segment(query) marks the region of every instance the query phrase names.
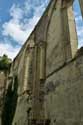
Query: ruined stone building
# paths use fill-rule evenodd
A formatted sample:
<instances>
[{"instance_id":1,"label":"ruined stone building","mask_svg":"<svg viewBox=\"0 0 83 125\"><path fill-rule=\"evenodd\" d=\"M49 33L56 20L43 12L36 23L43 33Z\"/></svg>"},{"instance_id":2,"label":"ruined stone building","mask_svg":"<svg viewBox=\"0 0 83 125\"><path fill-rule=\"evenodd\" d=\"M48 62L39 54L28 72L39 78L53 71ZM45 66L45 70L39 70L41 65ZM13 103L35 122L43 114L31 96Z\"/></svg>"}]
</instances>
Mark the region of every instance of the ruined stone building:
<instances>
[{"instance_id":1,"label":"ruined stone building","mask_svg":"<svg viewBox=\"0 0 83 125\"><path fill-rule=\"evenodd\" d=\"M83 49L78 50L78 42L75 23L75 18L73 12L73 4L74 0L51 0L46 10L38 23L31 34L16 57L13 61L11 68L10 73L7 79L5 90L5 95L1 112L0 117L0 121L1 121L0 125L83 125ZM79 0L81 11L83 16L83 0Z\"/></svg>"}]
</instances>

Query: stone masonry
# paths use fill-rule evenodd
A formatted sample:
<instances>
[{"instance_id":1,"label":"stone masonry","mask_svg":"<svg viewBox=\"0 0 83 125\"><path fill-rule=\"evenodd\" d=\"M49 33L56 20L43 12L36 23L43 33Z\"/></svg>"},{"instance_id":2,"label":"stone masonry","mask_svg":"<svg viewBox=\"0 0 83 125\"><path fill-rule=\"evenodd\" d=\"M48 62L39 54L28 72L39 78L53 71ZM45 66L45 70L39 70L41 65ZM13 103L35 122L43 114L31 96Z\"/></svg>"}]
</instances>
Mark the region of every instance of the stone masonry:
<instances>
[{"instance_id":1,"label":"stone masonry","mask_svg":"<svg viewBox=\"0 0 83 125\"><path fill-rule=\"evenodd\" d=\"M1 116L3 108L4 99L5 91L6 81L6 77L4 72L2 71L0 71L0 125L1 125Z\"/></svg>"},{"instance_id":2,"label":"stone masonry","mask_svg":"<svg viewBox=\"0 0 83 125\"><path fill-rule=\"evenodd\" d=\"M76 30L74 13L73 12L73 4L74 0L51 0L46 10L42 16L40 20L29 37L16 57L13 61L11 68L10 73L7 80L6 89L5 100L3 106L3 110L1 110L1 125L83 125L83 69L83 47L79 50L77 49L78 45L77 35ZM79 0L80 6L82 11L83 5L82 0ZM83 10L82 13L83 15Z\"/></svg>"}]
</instances>

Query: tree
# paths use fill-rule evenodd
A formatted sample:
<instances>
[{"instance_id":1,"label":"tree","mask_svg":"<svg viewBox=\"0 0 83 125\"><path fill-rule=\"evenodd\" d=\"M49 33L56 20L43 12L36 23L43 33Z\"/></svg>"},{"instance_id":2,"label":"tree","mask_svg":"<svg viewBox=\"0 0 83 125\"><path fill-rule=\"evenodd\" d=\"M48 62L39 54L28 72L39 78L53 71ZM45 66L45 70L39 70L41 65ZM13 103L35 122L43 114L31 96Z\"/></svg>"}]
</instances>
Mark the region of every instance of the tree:
<instances>
[{"instance_id":1,"label":"tree","mask_svg":"<svg viewBox=\"0 0 83 125\"><path fill-rule=\"evenodd\" d=\"M9 70L12 60L9 58L8 57L8 56L4 54L1 58L0 56L0 70L4 70L5 71Z\"/></svg>"}]
</instances>

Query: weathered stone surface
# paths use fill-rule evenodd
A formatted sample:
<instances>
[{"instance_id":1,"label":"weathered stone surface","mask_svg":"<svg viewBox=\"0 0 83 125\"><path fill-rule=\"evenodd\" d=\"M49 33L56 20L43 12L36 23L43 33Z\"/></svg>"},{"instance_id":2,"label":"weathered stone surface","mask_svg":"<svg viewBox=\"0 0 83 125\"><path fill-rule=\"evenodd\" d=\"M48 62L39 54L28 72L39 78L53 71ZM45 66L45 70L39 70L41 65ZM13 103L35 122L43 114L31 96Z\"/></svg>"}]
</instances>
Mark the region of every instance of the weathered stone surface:
<instances>
[{"instance_id":1,"label":"weathered stone surface","mask_svg":"<svg viewBox=\"0 0 83 125\"><path fill-rule=\"evenodd\" d=\"M67 10L68 16L69 27L70 37L70 41L72 54L72 58L73 56L74 58L77 51L78 45L78 41L76 29L75 19L74 15L73 8L71 5Z\"/></svg>"},{"instance_id":2,"label":"weathered stone surface","mask_svg":"<svg viewBox=\"0 0 83 125\"><path fill-rule=\"evenodd\" d=\"M31 110L31 103L32 105L30 97L26 94L25 94L20 97L18 97L18 104L17 104L15 116L13 120L13 124L11 125L16 125L14 124L19 125L28 125L29 119L30 121L30 115L29 117L30 114L28 112L30 108Z\"/></svg>"},{"instance_id":3,"label":"weathered stone surface","mask_svg":"<svg viewBox=\"0 0 83 125\"><path fill-rule=\"evenodd\" d=\"M83 56L82 56L73 61L65 66L57 72L56 72L51 76L48 77L46 81L45 88L46 92L45 101L45 107L47 111L45 112L47 113L46 116L50 118L52 122L51 124L54 125L56 122L56 125L57 125L62 121L63 121L63 125L70 125L70 124L74 125L74 123L78 124L78 125L83 121L82 110L83 110L82 105L83 87L82 83L83 81L83 63L82 65L83 60ZM53 85L53 90L52 88ZM55 123L53 122L56 121Z\"/></svg>"},{"instance_id":4,"label":"weathered stone surface","mask_svg":"<svg viewBox=\"0 0 83 125\"><path fill-rule=\"evenodd\" d=\"M51 73L53 70L55 66L55 70L56 69L69 61L73 58L74 58L77 51L77 36L76 32L75 21L73 13L72 6L71 6L67 8L61 9L61 5L57 8L56 9L57 3L55 7L53 10L53 11L49 25L47 35L47 48L46 52L47 50L46 61L47 64L46 69L46 73L47 75ZM54 61L51 61L52 60Z\"/></svg>"},{"instance_id":5,"label":"weathered stone surface","mask_svg":"<svg viewBox=\"0 0 83 125\"><path fill-rule=\"evenodd\" d=\"M1 117L3 108L4 98L5 91L6 89L5 90L6 85L5 87L6 83L6 77L3 71L0 71L0 125L1 125Z\"/></svg>"},{"instance_id":6,"label":"weathered stone surface","mask_svg":"<svg viewBox=\"0 0 83 125\"><path fill-rule=\"evenodd\" d=\"M14 60L11 66L11 70L7 81L6 91L4 105L4 111L0 110L2 115L2 123L0 123L0 125L14 125L70 125L82 125L83 121L83 84L82 86L83 80L83 49L77 50L77 35L76 33L74 17L72 7L73 0L51 0L51 1L42 17L32 33Z\"/></svg>"}]
</instances>

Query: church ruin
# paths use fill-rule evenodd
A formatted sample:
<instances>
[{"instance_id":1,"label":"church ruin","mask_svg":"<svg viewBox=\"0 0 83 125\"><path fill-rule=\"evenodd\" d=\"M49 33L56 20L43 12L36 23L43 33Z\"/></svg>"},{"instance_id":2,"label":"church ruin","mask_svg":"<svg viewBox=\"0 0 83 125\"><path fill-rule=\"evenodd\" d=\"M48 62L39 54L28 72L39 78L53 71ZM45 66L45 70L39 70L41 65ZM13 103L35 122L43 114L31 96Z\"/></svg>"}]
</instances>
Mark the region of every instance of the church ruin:
<instances>
[{"instance_id":1,"label":"church ruin","mask_svg":"<svg viewBox=\"0 0 83 125\"><path fill-rule=\"evenodd\" d=\"M74 0L51 0L46 10L36 26L31 34L16 57L13 61L8 78L7 77L5 100L1 111L0 118L0 125L83 125L83 47L78 51L78 42L76 30L75 19L73 12L73 4ZM79 0L81 11L83 17L83 0Z\"/></svg>"}]
</instances>

